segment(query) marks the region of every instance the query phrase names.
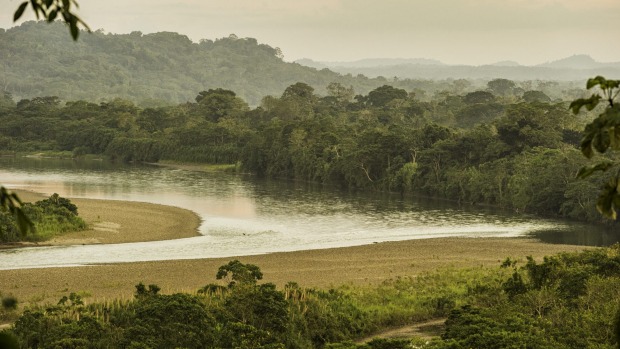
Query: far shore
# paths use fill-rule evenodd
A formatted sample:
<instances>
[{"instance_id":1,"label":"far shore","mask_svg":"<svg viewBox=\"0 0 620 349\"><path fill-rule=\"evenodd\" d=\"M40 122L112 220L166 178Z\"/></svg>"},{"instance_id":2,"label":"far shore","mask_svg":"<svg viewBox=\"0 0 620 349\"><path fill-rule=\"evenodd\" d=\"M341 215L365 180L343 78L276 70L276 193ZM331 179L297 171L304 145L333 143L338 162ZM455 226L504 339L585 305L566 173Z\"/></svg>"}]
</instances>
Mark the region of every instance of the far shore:
<instances>
[{"instance_id":1,"label":"far shore","mask_svg":"<svg viewBox=\"0 0 620 349\"><path fill-rule=\"evenodd\" d=\"M164 293L181 292L194 292L205 284L218 282L215 277L218 267L234 259L258 265L264 273L264 282L272 282L281 287L292 280L305 287L329 288L344 285L374 286L386 280L401 277L412 277L443 268L497 268L508 257L523 262L528 255L540 260L545 256L563 252L584 250L588 247L548 244L527 238L435 238L381 243L351 247L276 253L263 255L196 259L98 265L79 267L8 270L0 270L0 291L4 295L15 295L22 304L39 303L55 303L63 296L71 292L78 292L89 302L114 299L131 299L136 283L157 284ZM59 244L116 243L173 239L198 235L199 218L194 212L174 207L143 203L82 199L70 199L78 205L78 212L93 229L64 235L46 243ZM39 200L43 197L36 193L17 191L23 201Z\"/></svg>"}]
</instances>

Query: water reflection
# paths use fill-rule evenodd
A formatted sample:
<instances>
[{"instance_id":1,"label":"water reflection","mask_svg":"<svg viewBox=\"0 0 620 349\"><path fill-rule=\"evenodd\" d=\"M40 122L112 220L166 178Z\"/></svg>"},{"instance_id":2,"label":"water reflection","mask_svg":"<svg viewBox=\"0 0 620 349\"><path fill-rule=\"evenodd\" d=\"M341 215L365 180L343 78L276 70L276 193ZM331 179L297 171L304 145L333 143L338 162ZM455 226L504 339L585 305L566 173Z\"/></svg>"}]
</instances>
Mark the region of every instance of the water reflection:
<instances>
[{"instance_id":1,"label":"water reflection","mask_svg":"<svg viewBox=\"0 0 620 349\"><path fill-rule=\"evenodd\" d=\"M588 246L597 246L601 247L605 246L609 246L620 242L620 235L617 230L610 228L593 227L584 225L580 225L579 228L567 229L560 230L556 229L543 230L532 233L531 236L540 240L546 243L559 244L581 245Z\"/></svg>"},{"instance_id":2,"label":"water reflection","mask_svg":"<svg viewBox=\"0 0 620 349\"><path fill-rule=\"evenodd\" d=\"M358 245L382 241L449 236L518 236L532 234L546 240L551 236L565 238L565 232L585 227L567 222L512 214L501 211L477 207L462 208L443 201L417 200L392 194L368 194L344 191L305 183L262 180L240 175L186 171L154 166L113 164L100 161L86 161L0 158L0 183L14 187L23 187L49 194L56 192L63 196L105 199L140 201L177 206L197 212L203 220L200 237L171 241L116 245L108 245L35 248L0 252L0 268L14 268L170 259L221 257L271 252Z\"/></svg>"}]
</instances>

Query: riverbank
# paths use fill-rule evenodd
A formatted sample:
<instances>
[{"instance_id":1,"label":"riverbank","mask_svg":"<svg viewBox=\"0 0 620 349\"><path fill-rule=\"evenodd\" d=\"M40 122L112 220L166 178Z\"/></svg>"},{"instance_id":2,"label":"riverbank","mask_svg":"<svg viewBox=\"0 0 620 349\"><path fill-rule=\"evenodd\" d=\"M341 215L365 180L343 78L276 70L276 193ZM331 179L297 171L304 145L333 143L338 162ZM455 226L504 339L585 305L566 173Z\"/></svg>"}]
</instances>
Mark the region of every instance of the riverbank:
<instances>
[{"instance_id":1,"label":"riverbank","mask_svg":"<svg viewBox=\"0 0 620 349\"><path fill-rule=\"evenodd\" d=\"M167 240L199 236L198 228L201 222L200 217L192 211L176 207L140 202L71 198L71 202L78 206L78 215L88 224L89 230L66 233L51 240L42 242L37 245L65 245L98 244L109 244ZM47 198L41 194L23 190L14 190L23 202L33 202Z\"/></svg>"},{"instance_id":2,"label":"riverbank","mask_svg":"<svg viewBox=\"0 0 620 349\"><path fill-rule=\"evenodd\" d=\"M580 251L587 247L578 246L545 244L528 238L437 238L381 243L362 246L269 254L265 255L115 264L78 267L12 270L0 270L0 290L3 295L15 295L24 306L31 303L55 303L63 296L71 292L80 293L87 302L117 298L128 299L133 298L134 286L140 282L159 285L164 293L181 292L192 292L209 283L218 283L215 277L218 267L233 259L258 265L264 273L264 282L272 282L281 287L289 281L294 281L305 287L317 287L324 288L343 285L376 285L387 279L415 276L442 268L498 268L501 262L508 257L524 262L526 255L540 259L544 256L566 251ZM199 222L198 217L189 211L167 206L130 202L78 199L70 199L78 205L79 214L90 224L94 222L106 223L102 229L68 234L51 242L55 244L145 241L179 238L185 234L194 236ZM34 193L18 191L24 201L38 200L43 197Z\"/></svg>"}]
</instances>

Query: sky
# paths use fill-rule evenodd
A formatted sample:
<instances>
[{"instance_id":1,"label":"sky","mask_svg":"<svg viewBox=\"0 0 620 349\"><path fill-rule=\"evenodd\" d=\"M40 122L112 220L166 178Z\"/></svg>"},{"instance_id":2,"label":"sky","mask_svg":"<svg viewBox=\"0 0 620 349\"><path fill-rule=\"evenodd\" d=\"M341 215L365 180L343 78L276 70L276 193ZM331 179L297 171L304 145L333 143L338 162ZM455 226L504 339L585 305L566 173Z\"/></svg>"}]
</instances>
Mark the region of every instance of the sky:
<instances>
[{"instance_id":1,"label":"sky","mask_svg":"<svg viewBox=\"0 0 620 349\"><path fill-rule=\"evenodd\" d=\"M286 62L304 58L320 61L349 61L367 58L422 58L437 59L448 64L482 65L508 60L525 65L534 65L567 57L576 54L586 54L601 62L620 62L620 0L217 0L77 0L80 6L78 13L91 29L114 33L173 31L185 35L195 41L225 37L233 33L239 37L252 37L265 44L282 49ZM12 21L13 13L23 0L0 0L0 28L9 28L19 24ZM25 19L33 19L29 11Z\"/></svg>"}]
</instances>

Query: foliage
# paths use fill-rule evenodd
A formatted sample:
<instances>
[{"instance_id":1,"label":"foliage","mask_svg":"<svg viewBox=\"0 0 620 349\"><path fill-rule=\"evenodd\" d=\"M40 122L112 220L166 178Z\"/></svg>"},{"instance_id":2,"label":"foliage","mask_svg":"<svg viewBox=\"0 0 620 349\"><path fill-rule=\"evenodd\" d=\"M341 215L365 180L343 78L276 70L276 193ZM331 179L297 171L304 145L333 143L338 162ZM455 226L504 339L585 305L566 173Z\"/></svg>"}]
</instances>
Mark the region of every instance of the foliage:
<instances>
[{"instance_id":1,"label":"foliage","mask_svg":"<svg viewBox=\"0 0 620 349\"><path fill-rule=\"evenodd\" d=\"M177 105L140 107L129 100L119 98L97 104L84 101L63 103L57 97L38 97L12 104L7 101L7 108L0 112L0 139L6 139L12 151L56 151L82 156L89 153L103 155L115 161L142 162L172 161L204 163L226 166L261 176L317 182L357 190L393 191L408 195L424 195L445 198L463 203L496 205L520 212L532 212L595 221L601 220L590 208L596 200L591 189L601 177L593 176L584 182L576 181L572 175L586 162L577 155L575 142L584 121L570 115L564 103L527 102L510 97L500 98L487 91L465 92L461 96L447 92L434 95L430 101L421 101L413 94L394 86L383 85L365 95L352 96L353 90L337 82L328 84L329 95L322 97L309 84L298 82L285 88L280 97L265 96L260 107L252 109L234 91L222 88L209 88L198 93L193 101Z\"/></svg>"},{"instance_id":2,"label":"foliage","mask_svg":"<svg viewBox=\"0 0 620 349\"><path fill-rule=\"evenodd\" d=\"M604 154L609 150L620 150L620 106L615 101L620 91L620 80L608 80L600 76L587 80L587 89L598 88L602 94L594 93L588 98L575 99L570 105L570 109L576 114L584 107L590 111L595 109L602 102L606 104L602 113L585 127L584 135L581 141L581 150L584 156L591 158L597 153ZM620 193L619 189L620 171L610 175L600 192L596 206L599 211L605 216L615 220L617 216L617 211L620 206ZM609 160L610 154L607 158L592 166L582 167L578 174L579 178L586 178L599 171L606 171L616 166Z\"/></svg>"},{"instance_id":3,"label":"foliage","mask_svg":"<svg viewBox=\"0 0 620 349\"><path fill-rule=\"evenodd\" d=\"M87 304L75 293L63 298L58 305L24 311L10 332L17 336L23 348L79 347L87 343L89 348L168 348L173 347L196 348L404 348L413 346L421 348L612 348L617 345L617 330L620 307L620 245L611 248L590 250L579 253L562 253L537 262L530 258L519 268L519 261L508 259L501 268L447 269L408 278L398 278L373 287L342 286L336 289L323 290L304 288L291 281L280 291L274 284L237 283L227 287L206 287L198 295L182 294L161 295L156 285L136 285L136 298L130 301ZM430 341L418 339L374 339L364 344L354 344L354 340L391 327L448 316L441 337Z\"/></svg>"},{"instance_id":4,"label":"foliage","mask_svg":"<svg viewBox=\"0 0 620 349\"><path fill-rule=\"evenodd\" d=\"M414 92L417 100L426 102L437 92L465 93L485 89L484 82L447 79L443 77L433 80L425 78L390 80L383 77L370 78L357 74L337 73L327 69L319 70L295 63L283 62L280 49L260 43L255 39L232 36L220 38L206 38L195 44L187 36L173 32L114 34L98 30L81 36L77 42L66 34L66 27L57 21L52 23L27 22L0 32L0 66L3 91L12 93L18 99L31 99L38 96L57 96L65 101L86 100L98 103L119 98L129 99L141 106L156 107L193 101L197 92L220 88L232 91L251 106L257 107L265 96L280 96L286 88L298 82L302 82L314 88L316 93L330 96L338 103L351 100L357 94L364 95L377 88L386 85L409 92ZM540 90L554 99L574 99L575 84L566 82L554 87L537 75L526 90ZM326 87L335 82L342 87L340 93L334 84L331 91ZM0 95L0 111L5 108Z\"/></svg>"},{"instance_id":5,"label":"foliage","mask_svg":"<svg viewBox=\"0 0 620 349\"><path fill-rule=\"evenodd\" d=\"M72 231L82 230L86 228L86 224L77 214L77 207L67 199L61 197L57 194L54 194L48 198L37 202L33 204L29 203L23 203L20 208L20 212L29 219L32 225L32 234L28 235L21 234L22 228L19 227L19 220L13 216L4 212L0 211L0 241L5 242L10 242L26 240L33 241L45 240L62 233Z\"/></svg>"},{"instance_id":6,"label":"foliage","mask_svg":"<svg viewBox=\"0 0 620 349\"><path fill-rule=\"evenodd\" d=\"M244 284L256 284L257 281L262 279L263 275L258 266L251 264L244 264L237 260L233 260L227 264L219 267L216 277L218 280L221 279L226 278L230 275L231 283L230 281L229 286L232 286L237 283Z\"/></svg>"},{"instance_id":7,"label":"foliage","mask_svg":"<svg viewBox=\"0 0 620 349\"><path fill-rule=\"evenodd\" d=\"M79 24L89 30L88 26L71 10L71 6L78 7L78 3L74 0L34 0L32 1L25 1L21 3L14 14L13 20L16 21L20 18L27 7L31 5L37 19L42 17L49 22L53 22L57 17L59 13L63 20L69 27L71 35L74 40L77 40L79 33Z\"/></svg>"},{"instance_id":8,"label":"foliage","mask_svg":"<svg viewBox=\"0 0 620 349\"><path fill-rule=\"evenodd\" d=\"M18 236L17 232L22 238L29 232L34 231L34 226L30 218L26 215L21 207L23 204L17 195L8 191L5 187L0 186L0 235L5 236Z\"/></svg>"}]
</instances>

